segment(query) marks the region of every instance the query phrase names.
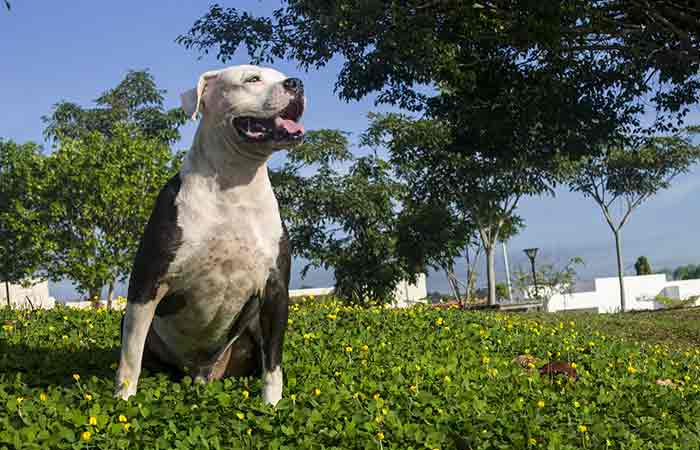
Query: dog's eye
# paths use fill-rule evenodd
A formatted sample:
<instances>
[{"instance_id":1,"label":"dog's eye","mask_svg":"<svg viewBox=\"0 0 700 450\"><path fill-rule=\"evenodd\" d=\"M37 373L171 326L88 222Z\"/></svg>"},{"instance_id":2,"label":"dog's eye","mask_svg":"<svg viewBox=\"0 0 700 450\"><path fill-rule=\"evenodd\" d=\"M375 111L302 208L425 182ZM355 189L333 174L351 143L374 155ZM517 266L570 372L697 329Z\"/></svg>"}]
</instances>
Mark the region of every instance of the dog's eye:
<instances>
[{"instance_id":1,"label":"dog's eye","mask_svg":"<svg viewBox=\"0 0 700 450\"><path fill-rule=\"evenodd\" d=\"M250 77L244 82L249 83L253 83L262 81L260 76L258 75L254 75Z\"/></svg>"}]
</instances>

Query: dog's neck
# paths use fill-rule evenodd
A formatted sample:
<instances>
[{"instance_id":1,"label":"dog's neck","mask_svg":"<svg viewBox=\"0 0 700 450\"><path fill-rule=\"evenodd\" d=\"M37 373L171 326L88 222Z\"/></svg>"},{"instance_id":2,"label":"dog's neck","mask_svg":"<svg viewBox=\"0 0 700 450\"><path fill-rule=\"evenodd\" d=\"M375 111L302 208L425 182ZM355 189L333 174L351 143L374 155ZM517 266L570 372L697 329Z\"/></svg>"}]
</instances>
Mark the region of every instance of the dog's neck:
<instances>
[{"instance_id":1,"label":"dog's neck","mask_svg":"<svg viewBox=\"0 0 700 450\"><path fill-rule=\"evenodd\" d=\"M181 172L184 183L189 178L200 180L207 180L207 184L213 184L209 188L218 190L236 198L256 202L273 195L268 175L267 164L271 152L245 150L233 138L230 129L213 127L206 122L202 122L196 132L192 146L185 158Z\"/></svg>"}]
</instances>

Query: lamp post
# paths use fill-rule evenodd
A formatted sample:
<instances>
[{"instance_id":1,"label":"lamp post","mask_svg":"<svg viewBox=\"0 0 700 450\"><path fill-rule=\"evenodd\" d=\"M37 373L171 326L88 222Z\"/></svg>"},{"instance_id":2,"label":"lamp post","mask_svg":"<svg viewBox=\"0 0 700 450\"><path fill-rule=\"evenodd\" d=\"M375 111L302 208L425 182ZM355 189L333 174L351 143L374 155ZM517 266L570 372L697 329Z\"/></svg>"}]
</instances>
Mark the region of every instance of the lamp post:
<instances>
[{"instance_id":1,"label":"lamp post","mask_svg":"<svg viewBox=\"0 0 700 450\"><path fill-rule=\"evenodd\" d=\"M532 269L533 280L535 292L535 297L539 300L539 293L536 276L535 261L536 255L537 257L538 248L529 248L524 250L525 253L530 260Z\"/></svg>"}]
</instances>

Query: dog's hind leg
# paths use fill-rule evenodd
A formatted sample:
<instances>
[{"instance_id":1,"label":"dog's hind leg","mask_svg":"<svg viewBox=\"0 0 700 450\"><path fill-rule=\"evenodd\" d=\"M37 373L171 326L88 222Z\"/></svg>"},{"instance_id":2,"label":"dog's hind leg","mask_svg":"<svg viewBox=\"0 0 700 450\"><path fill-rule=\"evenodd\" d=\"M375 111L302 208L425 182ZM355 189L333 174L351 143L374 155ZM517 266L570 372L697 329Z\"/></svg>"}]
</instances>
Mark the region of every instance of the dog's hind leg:
<instances>
[{"instance_id":1,"label":"dog's hind leg","mask_svg":"<svg viewBox=\"0 0 700 450\"><path fill-rule=\"evenodd\" d=\"M161 284L157 290L155 298L145 302L127 301L126 312L122 323L121 338L121 355L115 383L115 397L119 397L125 400L136 393L138 380L140 375L142 362L146 340L158 303L165 295L168 289L167 285Z\"/></svg>"}]
</instances>

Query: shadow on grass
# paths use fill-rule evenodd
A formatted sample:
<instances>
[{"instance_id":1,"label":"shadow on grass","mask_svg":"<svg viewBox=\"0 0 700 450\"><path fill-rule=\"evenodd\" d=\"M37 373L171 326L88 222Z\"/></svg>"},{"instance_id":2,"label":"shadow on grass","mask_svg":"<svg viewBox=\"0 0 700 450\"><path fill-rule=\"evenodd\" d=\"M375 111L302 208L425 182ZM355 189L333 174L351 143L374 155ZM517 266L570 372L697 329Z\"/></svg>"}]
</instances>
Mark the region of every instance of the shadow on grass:
<instances>
[{"instance_id":1,"label":"shadow on grass","mask_svg":"<svg viewBox=\"0 0 700 450\"><path fill-rule=\"evenodd\" d=\"M66 349L54 349L35 347L19 344L0 343L0 378L14 378L19 375L23 383L31 386L68 385L73 383L72 374L79 373L82 378L94 376L102 378L113 378L116 370L111 366L119 360L119 347L105 348L78 349L72 352Z\"/></svg>"}]
</instances>

